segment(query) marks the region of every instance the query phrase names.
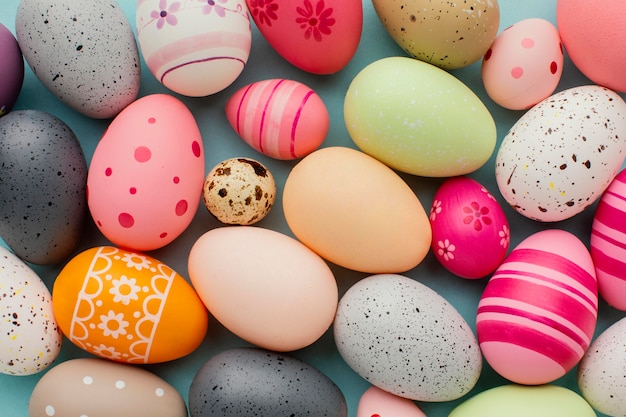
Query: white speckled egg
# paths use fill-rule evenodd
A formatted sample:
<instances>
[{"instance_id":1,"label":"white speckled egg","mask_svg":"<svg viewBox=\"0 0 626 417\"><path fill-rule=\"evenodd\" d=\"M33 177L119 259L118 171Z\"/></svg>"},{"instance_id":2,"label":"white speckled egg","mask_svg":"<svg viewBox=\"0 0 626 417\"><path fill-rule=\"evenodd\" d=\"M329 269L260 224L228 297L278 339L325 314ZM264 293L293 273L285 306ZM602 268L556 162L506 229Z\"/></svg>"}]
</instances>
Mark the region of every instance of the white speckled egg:
<instances>
[{"instance_id":1,"label":"white speckled egg","mask_svg":"<svg viewBox=\"0 0 626 417\"><path fill-rule=\"evenodd\" d=\"M362 377L373 385L398 396L420 401L449 401L459 398L469 392L477 382L482 366L482 357L476 338L468 324L455 308L440 295L428 287L408 277L392 274L380 274L366 277L351 287L340 300L334 324L334 335L338 351L347 364Z\"/></svg>"},{"instance_id":2,"label":"white speckled egg","mask_svg":"<svg viewBox=\"0 0 626 417\"><path fill-rule=\"evenodd\" d=\"M113 117L137 97L140 85L140 65L139 54L133 31L123 11L115 0L52 0L48 1L21 0L17 9L15 26L18 43L27 62L43 85L63 102L76 111L90 117L102 119Z\"/></svg>"},{"instance_id":3,"label":"white speckled egg","mask_svg":"<svg viewBox=\"0 0 626 417\"><path fill-rule=\"evenodd\" d=\"M62 343L62 337L53 313L51 295L45 284L35 272L24 262L1 245L0 248L0 373L12 375L29 375L37 373L49 367L59 354Z\"/></svg>"},{"instance_id":4,"label":"white speckled egg","mask_svg":"<svg viewBox=\"0 0 626 417\"><path fill-rule=\"evenodd\" d=\"M597 85L586 85L568 89L555 94L534 106L519 119L504 138L497 153L495 171L498 186L506 201L519 213L529 218L545 222L561 221L581 212L599 198L619 171L626 154L626 103L617 93Z\"/></svg>"},{"instance_id":5,"label":"white speckled egg","mask_svg":"<svg viewBox=\"0 0 626 417\"><path fill-rule=\"evenodd\" d=\"M626 398L624 394L626 390L626 318L622 318L602 332L594 341L584 355L579 365L577 377L579 387L584 398L599 412L612 416L626 416Z\"/></svg>"}]
</instances>

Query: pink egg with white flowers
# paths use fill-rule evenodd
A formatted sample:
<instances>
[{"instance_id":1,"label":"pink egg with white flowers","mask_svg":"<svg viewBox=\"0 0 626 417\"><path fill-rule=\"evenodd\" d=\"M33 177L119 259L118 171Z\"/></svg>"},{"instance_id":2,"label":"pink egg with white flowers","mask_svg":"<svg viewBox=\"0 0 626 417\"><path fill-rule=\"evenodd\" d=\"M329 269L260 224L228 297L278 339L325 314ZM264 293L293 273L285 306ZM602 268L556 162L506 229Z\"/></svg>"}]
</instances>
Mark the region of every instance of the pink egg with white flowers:
<instances>
[{"instance_id":1,"label":"pink egg with white flowers","mask_svg":"<svg viewBox=\"0 0 626 417\"><path fill-rule=\"evenodd\" d=\"M489 364L498 374L515 383L527 385L538 385L550 383L563 376L576 366L590 345L596 326L598 310L597 282L592 258L585 244L570 232L558 229L547 229L535 233L526 238L513 249L489 280L481 296L477 310L476 321L477 338L484 357Z\"/></svg>"},{"instance_id":2,"label":"pink egg with white flowers","mask_svg":"<svg viewBox=\"0 0 626 417\"><path fill-rule=\"evenodd\" d=\"M121 111L110 124L94 151L87 178L88 206L94 221L104 236L117 246L139 251L147 251L160 248L170 243L187 228L196 213L202 193L204 178L204 156L203 143L199 129L191 112L178 98L164 94L152 94L137 100Z\"/></svg>"},{"instance_id":3,"label":"pink egg with white flowers","mask_svg":"<svg viewBox=\"0 0 626 417\"><path fill-rule=\"evenodd\" d=\"M483 58L481 73L484 86L490 98L495 102L503 107L513 110L519 110L528 109L551 95L555 90L561 78L563 69L564 55L558 30L553 24L546 20L538 18L529 18L518 22L506 29L497 36L492 45Z\"/></svg>"},{"instance_id":4,"label":"pink egg with white flowers","mask_svg":"<svg viewBox=\"0 0 626 417\"><path fill-rule=\"evenodd\" d=\"M510 239L509 223L503 210L493 195L476 180L463 176L446 179L436 191L430 211L430 222L432 230L432 251L439 262L452 273L463 278L474 279L482 278L493 272L500 264L508 251Z\"/></svg>"}]
</instances>

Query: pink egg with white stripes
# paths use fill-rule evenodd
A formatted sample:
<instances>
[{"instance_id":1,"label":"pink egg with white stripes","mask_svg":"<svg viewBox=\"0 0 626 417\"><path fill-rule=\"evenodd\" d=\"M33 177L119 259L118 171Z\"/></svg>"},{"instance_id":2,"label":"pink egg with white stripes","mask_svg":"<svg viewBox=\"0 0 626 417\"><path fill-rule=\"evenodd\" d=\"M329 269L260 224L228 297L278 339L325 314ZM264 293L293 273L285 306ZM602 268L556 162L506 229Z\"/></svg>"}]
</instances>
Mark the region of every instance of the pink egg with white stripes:
<instances>
[{"instance_id":1,"label":"pink egg with white stripes","mask_svg":"<svg viewBox=\"0 0 626 417\"><path fill-rule=\"evenodd\" d=\"M173 91L182 95L193 97L207 96L221 91L233 83L243 71L249 57L251 46L251 24L247 6L245 0L188 1L176 0L137 0L136 17L137 37L141 53L149 69L161 84Z\"/></svg>"},{"instance_id":2,"label":"pink egg with white stripes","mask_svg":"<svg viewBox=\"0 0 626 417\"><path fill-rule=\"evenodd\" d=\"M476 320L477 337L485 359L497 373L513 382L528 385L537 385L549 383L563 376L577 365L588 348L593 336L597 321L598 305L597 281L591 256L585 245L572 233L557 229L547 229L532 234L516 246L488 281L478 305Z\"/></svg>"},{"instance_id":3,"label":"pink egg with white stripes","mask_svg":"<svg viewBox=\"0 0 626 417\"><path fill-rule=\"evenodd\" d=\"M600 296L609 304L620 310L626 311L626 170L622 170L615 178L601 197L595 212L592 227L590 242L590 251L595 266Z\"/></svg>"},{"instance_id":4,"label":"pink egg with white stripes","mask_svg":"<svg viewBox=\"0 0 626 417\"><path fill-rule=\"evenodd\" d=\"M281 160L290 160L303 157L319 148L325 140L329 127L329 116L326 106L318 94L307 86L297 81L284 79L268 79L250 84L241 88L232 95L226 105L226 117L235 131L247 144L264 155Z\"/></svg>"}]
</instances>

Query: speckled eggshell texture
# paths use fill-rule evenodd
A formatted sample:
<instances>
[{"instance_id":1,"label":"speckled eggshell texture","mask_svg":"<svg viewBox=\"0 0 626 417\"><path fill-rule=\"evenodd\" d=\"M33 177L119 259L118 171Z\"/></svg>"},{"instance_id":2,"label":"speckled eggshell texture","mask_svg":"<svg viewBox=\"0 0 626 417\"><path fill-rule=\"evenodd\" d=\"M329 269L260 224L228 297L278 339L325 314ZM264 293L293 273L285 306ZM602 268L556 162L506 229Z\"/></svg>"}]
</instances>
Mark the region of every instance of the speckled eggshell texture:
<instances>
[{"instance_id":1,"label":"speckled eggshell texture","mask_svg":"<svg viewBox=\"0 0 626 417\"><path fill-rule=\"evenodd\" d=\"M495 174L498 187L506 201L519 213L529 218L544 222L553 222L567 219L581 212L597 200L618 173L626 155L626 103L617 93L597 85L584 85L561 91L540 102L520 117L503 139L496 157Z\"/></svg>"},{"instance_id":2,"label":"speckled eggshell texture","mask_svg":"<svg viewBox=\"0 0 626 417\"><path fill-rule=\"evenodd\" d=\"M12 375L32 375L47 369L59 355L62 343L62 336L53 313L51 294L45 284L35 272L25 263L4 247L0 246L0 347L0 373Z\"/></svg>"},{"instance_id":3,"label":"speckled eggshell texture","mask_svg":"<svg viewBox=\"0 0 626 417\"><path fill-rule=\"evenodd\" d=\"M21 51L18 43L15 37L7 27L0 23L0 54L3 58L0 62L0 73L2 76L0 79L0 117L9 112L17 100L22 88L24 76L24 63Z\"/></svg>"},{"instance_id":4,"label":"speckled eggshell texture","mask_svg":"<svg viewBox=\"0 0 626 417\"><path fill-rule=\"evenodd\" d=\"M82 236L87 207L85 194L87 173L87 163L80 144L74 133L63 121L52 115L38 110L19 110L10 113L0 119L0 213L0 234L6 243L20 258L35 264L56 264L67 258L77 246Z\"/></svg>"},{"instance_id":5,"label":"speckled eggshell texture","mask_svg":"<svg viewBox=\"0 0 626 417\"><path fill-rule=\"evenodd\" d=\"M342 392L327 376L312 366L296 358L263 349L251 348L234 348L216 354L203 365L192 380L189 392L189 407L191 417L241 417L257 415L262 416L290 416L302 415L336 417L347 417L347 406Z\"/></svg>"},{"instance_id":6,"label":"speckled eggshell texture","mask_svg":"<svg viewBox=\"0 0 626 417\"><path fill-rule=\"evenodd\" d=\"M26 61L42 84L64 103L76 111L89 117L104 119L113 117L137 97L140 85L140 65L139 54L133 31L124 13L115 0L53 0L44 2L37 0L21 0L16 13L16 33L18 42Z\"/></svg>"},{"instance_id":7,"label":"speckled eggshell texture","mask_svg":"<svg viewBox=\"0 0 626 417\"><path fill-rule=\"evenodd\" d=\"M482 366L481 352L471 328L455 308L445 299L427 286L405 276L381 274L367 277L354 284L341 298L334 323L334 335L338 351L347 364L356 372L372 384L395 395L413 400L433 402L449 401L460 398L471 390L478 380Z\"/></svg>"}]
</instances>

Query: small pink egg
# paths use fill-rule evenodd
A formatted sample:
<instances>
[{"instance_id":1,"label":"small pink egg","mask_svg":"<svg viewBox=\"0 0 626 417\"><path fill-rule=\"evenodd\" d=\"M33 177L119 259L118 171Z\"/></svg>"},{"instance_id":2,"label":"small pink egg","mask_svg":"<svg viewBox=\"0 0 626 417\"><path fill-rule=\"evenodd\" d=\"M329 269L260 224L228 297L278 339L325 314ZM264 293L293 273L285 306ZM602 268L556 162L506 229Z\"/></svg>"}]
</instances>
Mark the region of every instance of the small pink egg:
<instances>
[{"instance_id":1,"label":"small pink egg","mask_svg":"<svg viewBox=\"0 0 626 417\"><path fill-rule=\"evenodd\" d=\"M427 417L412 399L400 397L385 391L375 386L372 386L364 392L359 401L357 410L356 417L396 416L409 417Z\"/></svg>"},{"instance_id":2,"label":"small pink egg","mask_svg":"<svg viewBox=\"0 0 626 417\"><path fill-rule=\"evenodd\" d=\"M554 25L546 20L538 18L531 18L520 21L506 29L496 37L492 45L483 58L481 74L486 91L492 100L503 107L514 110L521 110L529 108L551 95L557 87L562 74L564 58L558 30Z\"/></svg>"},{"instance_id":3,"label":"small pink egg","mask_svg":"<svg viewBox=\"0 0 626 417\"><path fill-rule=\"evenodd\" d=\"M494 271L500 264L508 251L510 239L509 224L503 210L491 193L477 181L465 176L446 179L436 191L430 211L430 221L433 237L431 247L435 256L444 267L454 274L464 278L475 279L484 277Z\"/></svg>"}]
</instances>

